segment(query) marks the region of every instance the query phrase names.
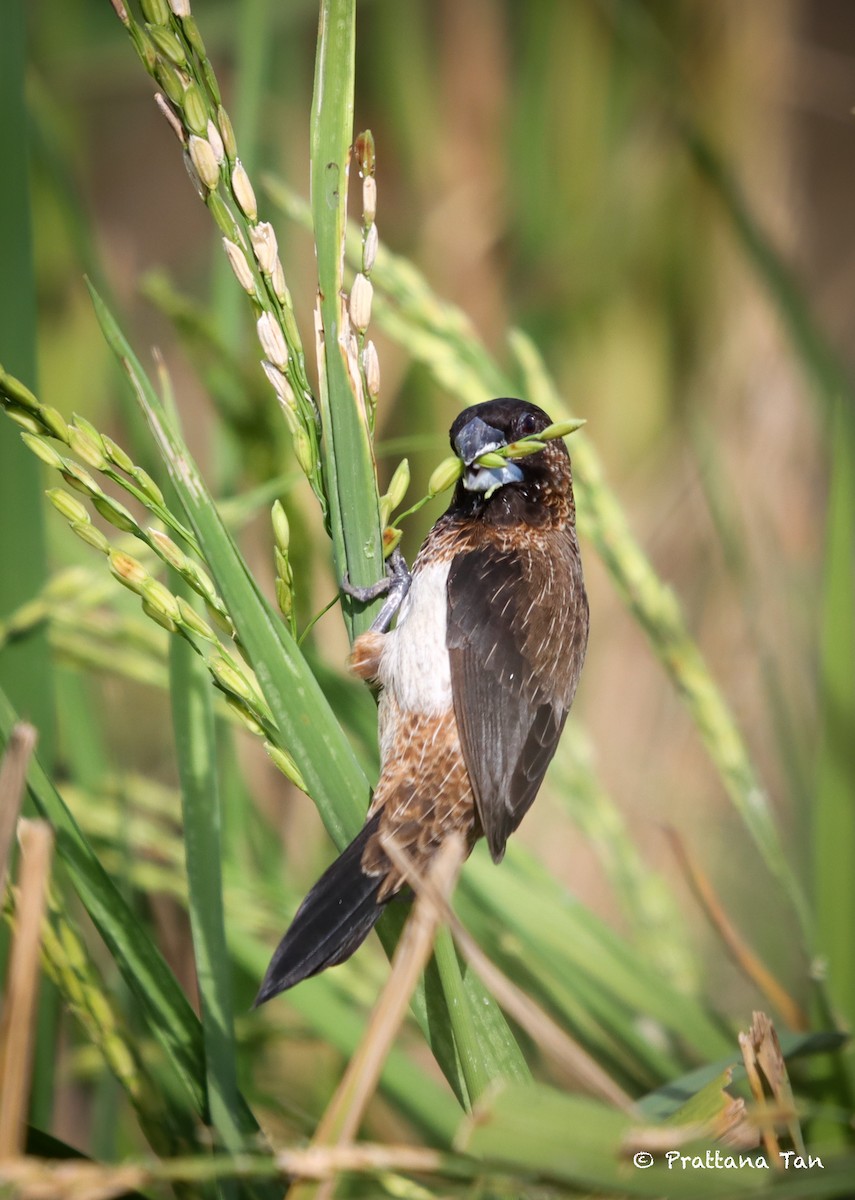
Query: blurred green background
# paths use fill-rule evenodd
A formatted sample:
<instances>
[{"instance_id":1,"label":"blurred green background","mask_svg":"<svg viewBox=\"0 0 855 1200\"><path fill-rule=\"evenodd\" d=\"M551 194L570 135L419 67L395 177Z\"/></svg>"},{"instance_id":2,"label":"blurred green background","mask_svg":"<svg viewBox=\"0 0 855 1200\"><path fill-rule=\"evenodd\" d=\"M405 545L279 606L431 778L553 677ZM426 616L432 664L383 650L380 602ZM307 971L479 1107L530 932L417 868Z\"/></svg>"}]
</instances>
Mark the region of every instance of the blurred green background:
<instances>
[{"instance_id":1,"label":"blurred green background","mask_svg":"<svg viewBox=\"0 0 855 1200\"><path fill-rule=\"evenodd\" d=\"M356 129L371 128L377 141L378 223L383 242L418 265L437 294L462 307L491 351L507 362L506 328L519 325L535 340L573 414L583 417L637 538L681 602L689 626L735 714L769 797L792 863L813 893L819 927L843 945L851 935L853 647L851 511L853 445L851 301L855 272L851 240L855 10L846 0L716 0L507 0L364 0L358 7ZM294 467L258 362L253 329L144 76L105 0L35 0L27 6L26 97L38 318L37 393L67 415L78 411L147 462L145 444L91 310L83 273L109 294L142 358L156 344L170 369L186 435L215 493L228 499ZM742 934L802 1004L810 1003L810 969L780 895L747 838L678 695L592 550L583 544L592 615L590 650L570 725L576 753L589 757L647 867L665 878L687 929L674 931L684 985L738 1021L763 1002L731 962L695 903L663 830L673 826L700 859ZM309 119L318 8L310 2L196 0L195 7L250 174L272 173L307 195ZM52 629L58 770L80 787L81 737L97 737L95 788L120 775L173 787L177 778L163 690L142 678L149 650L120 618L99 662L94 631ZM418 497L444 448L456 401L374 323L383 377L377 429L381 483L407 453ZM608 870L608 831L581 836L561 761L517 837L579 900L622 932L633 931ZM257 809L291 847L289 887L299 894L330 854L312 805L286 787L248 736L240 735L223 791L241 775ZM301 625L334 594L327 542L304 483L288 491ZM98 1144L98 1099L60 1016L60 1068L50 1102L53 1132L84 1149ZM274 221L305 345L309 346L315 268L310 237L261 200L262 215ZM184 910L154 889L145 901L161 946L191 992L193 977ZM287 1063L296 1108L327 1087L312 1045L306 1043ZM241 541L266 590L273 592L269 524L264 508ZM43 520L51 568L88 559L53 512ZM318 624L315 648L338 671L348 650L336 609ZM0 670L23 711L33 712L10 646ZM409 522L403 548L410 559L442 501ZM3 549L3 573L17 574L20 550ZM3 264L5 294L27 288ZM792 277L764 256L771 245L793 269ZM4 492L8 535L21 513ZM279 1068L269 1064L254 1084L264 1093ZM79 703L98 717L91 725L74 718ZM0 356L26 377L6 344ZM851 959L841 989L851 1001ZM331 1079L339 1060L325 1050Z\"/></svg>"}]
</instances>

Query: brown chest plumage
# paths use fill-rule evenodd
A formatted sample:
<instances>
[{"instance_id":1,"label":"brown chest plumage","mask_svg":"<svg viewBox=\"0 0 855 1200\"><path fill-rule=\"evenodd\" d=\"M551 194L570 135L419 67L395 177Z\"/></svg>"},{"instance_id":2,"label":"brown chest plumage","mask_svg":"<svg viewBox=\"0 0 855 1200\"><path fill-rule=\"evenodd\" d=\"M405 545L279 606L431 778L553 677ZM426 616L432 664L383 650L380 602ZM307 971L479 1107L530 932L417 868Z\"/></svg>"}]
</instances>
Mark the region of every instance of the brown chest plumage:
<instances>
[{"instance_id":1,"label":"brown chest plumage","mask_svg":"<svg viewBox=\"0 0 855 1200\"><path fill-rule=\"evenodd\" d=\"M394 632L366 635L355 643L352 665L358 675L380 682L382 772L369 813L380 813L379 826L363 853L363 869L383 878L381 896L392 895L403 883L382 851L382 837L391 832L423 868L449 830L461 831L470 847L484 831L495 859L501 858L506 840L531 805L556 746L576 688L587 639L587 606L574 530L568 522L521 533L518 527L493 526L448 513L432 530L414 566L412 591ZM420 671L430 676L414 682L413 655L390 652L390 639L405 644L422 638ZM421 586L431 572L432 583Z\"/></svg>"}]
</instances>

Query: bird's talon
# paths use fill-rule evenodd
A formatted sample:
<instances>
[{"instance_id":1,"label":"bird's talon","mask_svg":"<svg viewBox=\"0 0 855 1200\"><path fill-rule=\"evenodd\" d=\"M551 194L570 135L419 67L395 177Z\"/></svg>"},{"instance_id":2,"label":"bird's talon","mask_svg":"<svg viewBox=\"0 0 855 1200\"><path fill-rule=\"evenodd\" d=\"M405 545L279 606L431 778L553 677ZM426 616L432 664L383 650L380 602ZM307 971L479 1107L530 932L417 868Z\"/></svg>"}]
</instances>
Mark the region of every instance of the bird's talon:
<instances>
[{"instance_id":1,"label":"bird's talon","mask_svg":"<svg viewBox=\"0 0 855 1200\"><path fill-rule=\"evenodd\" d=\"M341 585L341 591L351 598L363 603L368 603L389 592L392 582L391 575L371 585L365 586L354 585L350 582L349 574L346 570Z\"/></svg>"},{"instance_id":2,"label":"bird's talon","mask_svg":"<svg viewBox=\"0 0 855 1200\"><path fill-rule=\"evenodd\" d=\"M386 600L371 627L374 632L387 632L410 587L411 575L402 553L396 548L389 557L386 563L386 577L371 585L362 588L350 583L348 572L344 575L340 591L361 603L369 603L381 596L386 596Z\"/></svg>"}]
</instances>

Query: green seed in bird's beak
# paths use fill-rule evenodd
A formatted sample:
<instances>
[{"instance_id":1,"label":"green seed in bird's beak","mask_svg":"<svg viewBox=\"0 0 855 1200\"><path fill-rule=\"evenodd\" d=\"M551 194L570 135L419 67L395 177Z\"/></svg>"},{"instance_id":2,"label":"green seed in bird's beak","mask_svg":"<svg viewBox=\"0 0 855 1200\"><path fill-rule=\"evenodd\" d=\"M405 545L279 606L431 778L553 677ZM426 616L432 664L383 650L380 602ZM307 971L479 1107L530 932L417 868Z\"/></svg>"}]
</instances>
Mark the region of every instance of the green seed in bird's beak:
<instances>
[{"instance_id":1,"label":"green seed in bird's beak","mask_svg":"<svg viewBox=\"0 0 855 1200\"><path fill-rule=\"evenodd\" d=\"M537 438L544 440L551 440L555 438L568 436L586 424L586 420L579 418L571 419L551 424L544 430L537 434Z\"/></svg>"}]
</instances>

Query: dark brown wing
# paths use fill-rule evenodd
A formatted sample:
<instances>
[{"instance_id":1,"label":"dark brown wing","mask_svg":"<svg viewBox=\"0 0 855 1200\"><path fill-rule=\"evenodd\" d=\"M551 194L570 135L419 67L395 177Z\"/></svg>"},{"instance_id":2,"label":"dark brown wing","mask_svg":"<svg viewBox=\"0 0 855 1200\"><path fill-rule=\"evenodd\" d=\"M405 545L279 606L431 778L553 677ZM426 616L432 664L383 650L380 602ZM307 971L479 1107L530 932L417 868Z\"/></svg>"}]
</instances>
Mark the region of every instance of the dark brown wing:
<instances>
[{"instance_id":1,"label":"dark brown wing","mask_svg":"<svg viewBox=\"0 0 855 1200\"><path fill-rule=\"evenodd\" d=\"M575 540L571 535L558 541L555 555L533 546L509 551L492 545L458 555L449 570L447 640L450 660L453 703L466 765L472 782L481 823L495 862L503 857L506 842L534 800L557 745L575 690L587 643L588 611Z\"/></svg>"}]
</instances>

